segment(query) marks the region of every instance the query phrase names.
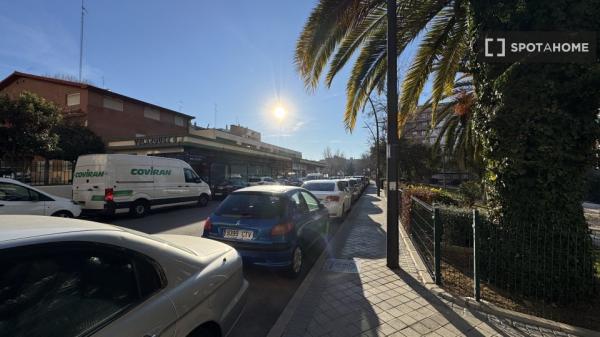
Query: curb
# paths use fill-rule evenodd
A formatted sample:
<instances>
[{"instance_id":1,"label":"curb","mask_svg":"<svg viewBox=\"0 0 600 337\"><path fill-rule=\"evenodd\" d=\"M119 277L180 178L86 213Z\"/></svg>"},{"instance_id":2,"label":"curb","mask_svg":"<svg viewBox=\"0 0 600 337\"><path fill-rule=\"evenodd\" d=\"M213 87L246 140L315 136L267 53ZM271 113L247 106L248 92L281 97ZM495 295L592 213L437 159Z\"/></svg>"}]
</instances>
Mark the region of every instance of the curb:
<instances>
[{"instance_id":1,"label":"curb","mask_svg":"<svg viewBox=\"0 0 600 337\"><path fill-rule=\"evenodd\" d=\"M482 300L478 302L474 298L466 297L465 298L452 295L436 285L415 248L401 224L399 223L400 232L403 240L416 267L421 280L425 287L435 295L450 303L454 306L466 309L467 308L473 309L484 313L506 318L518 322L529 325L533 325L548 329L560 331L569 334L586 337L596 337L600 336L600 332L538 317L506 309L497 306L489 302Z\"/></svg>"},{"instance_id":2,"label":"curb","mask_svg":"<svg viewBox=\"0 0 600 337\"><path fill-rule=\"evenodd\" d=\"M330 252L325 248L321 254L315 262L311 269L302 282L268 333L265 337L281 337L285 331L287 325L292 318L304 295L308 290L313 281L322 268L329 253ZM330 243L336 241L348 224L348 220L355 218L355 212L356 208L353 207L344 220L333 237L331 238ZM365 194L364 192L361 197Z\"/></svg>"}]
</instances>

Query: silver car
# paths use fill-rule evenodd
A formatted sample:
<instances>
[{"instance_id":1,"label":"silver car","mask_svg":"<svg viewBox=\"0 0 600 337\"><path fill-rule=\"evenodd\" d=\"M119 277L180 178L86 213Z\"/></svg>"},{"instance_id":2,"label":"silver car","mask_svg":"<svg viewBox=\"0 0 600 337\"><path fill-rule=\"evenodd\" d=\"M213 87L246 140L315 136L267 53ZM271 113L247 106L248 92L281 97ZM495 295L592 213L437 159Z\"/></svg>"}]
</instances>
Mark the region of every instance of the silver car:
<instances>
[{"instance_id":1,"label":"silver car","mask_svg":"<svg viewBox=\"0 0 600 337\"><path fill-rule=\"evenodd\" d=\"M157 336L225 336L237 319L245 303L248 284L242 273L242 262L238 253L227 245L198 237L175 235L148 235L113 226L86 221L36 216L7 216L0 217L0 336L60 337L77 336Z\"/></svg>"}]
</instances>

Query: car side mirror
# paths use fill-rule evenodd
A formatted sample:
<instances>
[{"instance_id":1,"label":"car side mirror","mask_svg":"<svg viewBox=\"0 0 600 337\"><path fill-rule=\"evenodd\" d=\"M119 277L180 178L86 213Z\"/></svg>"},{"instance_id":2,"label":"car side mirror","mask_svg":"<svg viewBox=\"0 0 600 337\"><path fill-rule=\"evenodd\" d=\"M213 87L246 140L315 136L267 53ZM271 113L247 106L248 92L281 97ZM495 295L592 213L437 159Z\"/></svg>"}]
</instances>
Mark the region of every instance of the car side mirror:
<instances>
[{"instance_id":1,"label":"car side mirror","mask_svg":"<svg viewBox=\"0 0 600 337\"><path fill-rule=\"evenodd\" d=\"M320 210L325 209L325 206L323 204L319 203L319 209L322 209Z\"/></svg>"}]
</instances>

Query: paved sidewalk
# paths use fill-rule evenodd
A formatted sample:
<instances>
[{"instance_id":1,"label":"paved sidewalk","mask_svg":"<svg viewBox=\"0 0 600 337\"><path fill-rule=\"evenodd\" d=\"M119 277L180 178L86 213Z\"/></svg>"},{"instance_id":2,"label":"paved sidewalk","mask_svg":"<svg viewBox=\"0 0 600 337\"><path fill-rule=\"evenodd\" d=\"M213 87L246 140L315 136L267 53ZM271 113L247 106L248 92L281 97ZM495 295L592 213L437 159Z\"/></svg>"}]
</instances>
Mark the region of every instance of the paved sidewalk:
<instances>
[{"instance_id":1,"label":"paved sidewalk","mask_svg":"<svg viewBox=\"0 0 600 337\"><path fill-rule=\"evenodd\" d=\"M298 293L299 297L288 304L293 311L288 312L289 320L284 319L277 322L286 328L274 327L269 336L377 336L558 336L569 336L568 334L518 323L452 305L436 296L421 284L413 261L401 241L401 270L393 271L386 267L385 201L377 197L372 186L358 203L328 248L326 259L322 264L316 264L314 268L321 268L311 277L307 277L305 288Z\"/></svg>"}]
</instances>

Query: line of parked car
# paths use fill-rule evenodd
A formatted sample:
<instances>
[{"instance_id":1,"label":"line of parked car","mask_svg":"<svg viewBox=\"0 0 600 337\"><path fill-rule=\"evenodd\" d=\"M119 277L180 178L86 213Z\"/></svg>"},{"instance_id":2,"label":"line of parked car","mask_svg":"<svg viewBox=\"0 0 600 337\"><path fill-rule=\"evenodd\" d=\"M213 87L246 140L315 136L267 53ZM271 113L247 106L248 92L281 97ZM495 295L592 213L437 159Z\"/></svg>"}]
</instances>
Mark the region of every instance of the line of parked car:
<instances>
[{"instance_id":1,"label":"line of parked car","mask_svg":"<svg viewBox=\"0 0 600 337\"><path fill-rule=\"evenodd\" d=\"M258 185L240 188L230 193L206 221L202 235L208 238L226 243L237 249L246 264L285 270L292 277L298 276L303 270L305 251L321 240L327 239L330 233L330 217L343 217L368 185L369 181L366 177L350 177L341 179L311 180L303 183L301 187L285 185Z\"/></svg>"},{"instance_id":2,"label":"line of parked car","mask_svg":"<svg viewBox=\"0 0 600 337\"><path fill-rule=\"evenodd\" d=\"M247 297L248 282L244 279L242 265L247 264L284 270L293 278L303 271L305 251L321 240L327 240L330 233L330 216L343 215L368 184L366 177L305 181L303 187L265 184L241 188L231 192L205 222L201 237L163 234L149 235L115 226L82 220L24 215L0 215L0 290L0 303L4 303L0 317L0 336L117 336L225 336L238 318ZM143 215L148 208L186 202L205 204L204 193L209 187L182 161L147 158L131 158L124 155L95 155L78 161L73 188L79 192L75 201L51 196L42 191L10 179L0 179L0 208L16 207L11 203L28 202L19 213L27 213L34 203L49 210L39 214L62 216L77 216L81 206L112 212L123 209L137 216ZM62 203L71 214L66 214L58 205Z\"/></svg>"}]
</instances>

